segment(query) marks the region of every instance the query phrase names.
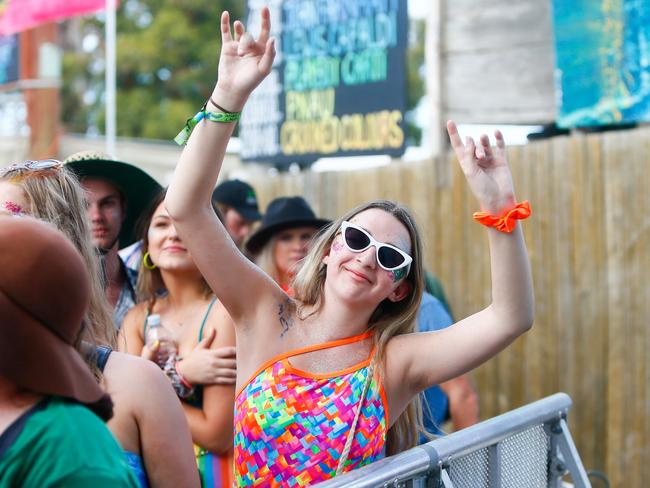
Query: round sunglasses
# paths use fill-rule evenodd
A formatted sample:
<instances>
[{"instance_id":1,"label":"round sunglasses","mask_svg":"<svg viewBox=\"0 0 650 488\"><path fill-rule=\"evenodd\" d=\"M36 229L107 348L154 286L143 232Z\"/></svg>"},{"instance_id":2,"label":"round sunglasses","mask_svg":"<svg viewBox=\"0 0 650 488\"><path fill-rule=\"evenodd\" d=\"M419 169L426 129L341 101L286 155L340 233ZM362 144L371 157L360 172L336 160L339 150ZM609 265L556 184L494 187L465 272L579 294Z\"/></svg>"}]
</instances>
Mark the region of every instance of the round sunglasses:
<instances>
[{"instance_id":1,"label":"round sunglasses","mask_svg":"<svg viewBox=\"0 0 650 488\"><path fill-rule=\"evenodd\" d=\"M376 240L366 231L360 227L347 221L343 221L341 225L341 231L345 245L350 251L357 252L362 252L374 245L376 253L376 260L380 267L388 271L394 271L409 266L412 262L412 257L400 249L390 244L383 243Z\"/></svg>"}]
</instances>

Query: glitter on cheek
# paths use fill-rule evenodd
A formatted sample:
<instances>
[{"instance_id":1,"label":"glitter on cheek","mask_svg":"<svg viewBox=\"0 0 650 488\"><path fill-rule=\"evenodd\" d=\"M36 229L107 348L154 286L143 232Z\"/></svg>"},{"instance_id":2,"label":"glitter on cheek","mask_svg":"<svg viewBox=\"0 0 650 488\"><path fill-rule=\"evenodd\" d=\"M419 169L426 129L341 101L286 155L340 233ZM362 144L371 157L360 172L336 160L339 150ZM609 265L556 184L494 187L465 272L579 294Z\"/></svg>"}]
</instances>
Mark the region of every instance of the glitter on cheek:
<instances>
[{"instance_id":1,"label":"glitter on cheek","mask_svg":"<svg viewBox=\"0 0 650 488\"><path fill-rule=\"evenodd\" d=\"M331 248L334 252L339 252L343 249L343 245L340 241L336 240L332 243Z\"/></svg>"},{"instance_id":2,"label":"glitter on cheek","mask_svg":"<svg viewBox=\"0 0 650 488\"><path fill-rule=\"evenodd\" d=\"M406 273L406 267L404 267L393 271L389 271L389 275L394 283L400 280L405 277Z\"/></svg>"},{"instance_id":3,"label":"glitter on cheek","mask_svg":"<svg viewBox=\"0 0 650 488\"><path fill-rule=\"evenodd\" d=\"M23 213L23 210L21 206L13 202L9 201L4 203L4 207L10 212L15 215L17 215Z\"/></svg>"}]
</instances>

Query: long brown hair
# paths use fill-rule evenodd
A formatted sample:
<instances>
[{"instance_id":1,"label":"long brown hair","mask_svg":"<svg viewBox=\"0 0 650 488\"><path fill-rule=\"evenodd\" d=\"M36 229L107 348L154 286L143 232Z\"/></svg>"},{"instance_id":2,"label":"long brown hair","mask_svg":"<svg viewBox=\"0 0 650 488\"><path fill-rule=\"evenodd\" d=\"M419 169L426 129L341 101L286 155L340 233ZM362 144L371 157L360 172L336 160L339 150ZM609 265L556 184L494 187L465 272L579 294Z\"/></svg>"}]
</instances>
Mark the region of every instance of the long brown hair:
<instances>
[{"instance_id":1,"label":"long brown hair","mask_svg":"<svg viewBox=\"0 0 650 488\"><path fill-rule=\"evenodd\" d=\"M164 290L164 284L160 271L156 266L153 270L145 267L142 258L139 264L138 276L136 290L139 302L145 301L149 301L151 306L161 290ZM167 189L163 189L152 201L150 206L147 210L141 217L137 225L137 233L142 243L141 249L143 258L148 251L149 247L148 233L151 223L156 210L164 200L166 195ZM201 274L204 291L207 297L213 293L207 282ZM220 214L215 210L219 218L221 219ZM150 262L150 256L147 261Z\"/></svg>"},{"instance_id":2,"label":"long brown hair","mask_svg":"<svg viewBox=\"0 0 650 488\"><path fill-rule=\"evenodd\" d=\"M415 320L420 304L423 288L422 245L416 223L409 210L400 204L386 200L375 200L355 208L323 229L315 239L311 248L293 282L295 297L304 306L314 306L316 311L321 309L326 275L326 266L322 261L339 231L342 221L351 219L363 211L374 208L382 210L393 216L405 226L409 234L412 248L410 254L413 259L409 272L406 278L411 287L411 293L401 301L395 302L386 299L379 304L371 315L368 325L369 330L375 331L376 352L374 359L382 376L386 345L394 336L415 332ZM391 455L418 444L419 434L422 429L422 410L420 398L415 397L389 430L387 437L387 454Z\"/></svg>"}]
</instances>

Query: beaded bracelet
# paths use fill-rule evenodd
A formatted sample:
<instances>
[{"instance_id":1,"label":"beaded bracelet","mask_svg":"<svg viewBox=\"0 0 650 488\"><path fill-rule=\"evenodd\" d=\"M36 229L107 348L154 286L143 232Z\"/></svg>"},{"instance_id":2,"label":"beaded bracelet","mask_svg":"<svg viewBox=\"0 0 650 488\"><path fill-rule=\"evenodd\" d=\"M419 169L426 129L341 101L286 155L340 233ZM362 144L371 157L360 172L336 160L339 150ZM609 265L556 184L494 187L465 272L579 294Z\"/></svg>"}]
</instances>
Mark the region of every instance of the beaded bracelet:
<instances>
[{"instance_id":1,"label":"beaded bracelet","mask_svg":"<svg viewBox=\"0 0 650 488\"><path fill-rule=\"evenodd\" d=\"M530 205L528 201L523 201L504 213L499 217L491 215L486 212L476 212L473 214L473 218L480 223L489 227L493 227L502 232L507 233L511 233L514 229L516 225L516 220L522 220L528 218L532 213Z\"/></svg>"},{"instance_id":2,"label":"beaded bracelet","mask_svg":"<svg viewBox=\"0 0 650 488\"><path fill-rule=\"evenodd\" d=\"M176 361L168 361L163 368L165 374L171 382L174 390L179 398L185 399L193 395L195 390L193 386L187 382L187 380L176 370Z\"/></svg>"},{"instance_id":3,"label":"beaded bracelet","mask_svg":"<svg viewBox=\"0 0 650 488\"><path fill-rule=\"evenodd\" d=\"M179 145L185 145L191 134L194 128L201 120L205 119L213 122L226 123L235 122L239 120L241 116L241 112L214 112L206 110L207 102L203 106L200 111L196 113L193 117L187 120L184 127L174 139L175 142ZM217 106L213 101L212 103Z\"/></svg>"}]
</instances>

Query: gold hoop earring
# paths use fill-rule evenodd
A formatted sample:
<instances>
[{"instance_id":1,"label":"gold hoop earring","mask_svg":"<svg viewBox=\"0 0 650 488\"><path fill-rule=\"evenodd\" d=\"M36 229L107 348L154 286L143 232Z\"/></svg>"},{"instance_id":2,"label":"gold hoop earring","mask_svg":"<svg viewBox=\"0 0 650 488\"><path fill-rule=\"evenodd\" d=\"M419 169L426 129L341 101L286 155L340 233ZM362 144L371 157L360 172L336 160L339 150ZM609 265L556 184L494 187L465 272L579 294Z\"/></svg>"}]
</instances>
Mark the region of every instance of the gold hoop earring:
<instances>
[{"instance_id":1,"label":"gold hoop earring","mask_svg":"<svg viewBox=\"0 0 650 488\"><path fill-rule=\"evenodd\" d=\"M150 270L154 270L156 267L155 263L151 260L151 257L149 252L145 252L143 256L142 261L144 267Z\"/></svg>"}]
</instances>

